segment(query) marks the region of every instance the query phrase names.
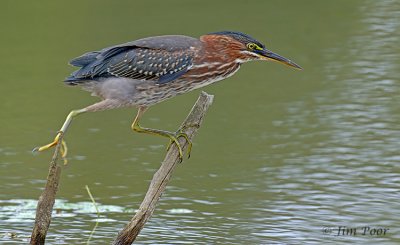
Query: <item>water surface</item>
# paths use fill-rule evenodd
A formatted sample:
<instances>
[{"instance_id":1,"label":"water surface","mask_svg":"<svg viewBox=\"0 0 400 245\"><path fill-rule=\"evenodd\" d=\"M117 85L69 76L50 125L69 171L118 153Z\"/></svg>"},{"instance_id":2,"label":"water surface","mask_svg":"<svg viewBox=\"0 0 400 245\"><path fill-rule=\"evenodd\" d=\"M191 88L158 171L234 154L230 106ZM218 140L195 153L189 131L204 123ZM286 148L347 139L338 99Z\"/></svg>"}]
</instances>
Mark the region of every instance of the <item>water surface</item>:
<instances>
[{"instance_id":1,"label":"water surface","mask_svg":"<svg viewBox=\"0 0 400 245\"><path fill-rule=\"evenodd\" d=\"M139 244L400 244L399 199L400 175L400 137L399 82L400 4L396 0L368 1L307 1L265 1L243 2L216 2L148 1L140 3L99 1L58 3L52 2L35 3L5 2L0 15L2 34L0 54L2 93L1 97L0 144L0 243L19 244L27 241L33 226L36 201L44 185L51 153L32 154L31 149L52 139L70 110L83 107L97 100L85 92L64 86L60 81L74 69L66 65L68 60L85 52L147 36L176 33L197 36L210 32L228 29L246 32L266 43L268 48L292 59L305 68L301 72L273 63L246 63L234 77L204 89L216 98L195 140L191 159L178 167L152 218L140 234ZM64 168L54 214L47 240L49 244L83 244L91 237L91 244L110 243L139 206L152 176L163 157L167 140L130 132L130 125L136 111L132 108L82 115L73 123L66 137L70 148L69 165ZM142 124L149 127L174 130L185 117L200 92L192 92L156 106L146 114ZM99 218L84 188L89 185L101 212ZM362 234L362 227L373 229L389 229L385 235ZM357 229L357 233L337 236L339 226Z\"/></svg>"}]
</instances>

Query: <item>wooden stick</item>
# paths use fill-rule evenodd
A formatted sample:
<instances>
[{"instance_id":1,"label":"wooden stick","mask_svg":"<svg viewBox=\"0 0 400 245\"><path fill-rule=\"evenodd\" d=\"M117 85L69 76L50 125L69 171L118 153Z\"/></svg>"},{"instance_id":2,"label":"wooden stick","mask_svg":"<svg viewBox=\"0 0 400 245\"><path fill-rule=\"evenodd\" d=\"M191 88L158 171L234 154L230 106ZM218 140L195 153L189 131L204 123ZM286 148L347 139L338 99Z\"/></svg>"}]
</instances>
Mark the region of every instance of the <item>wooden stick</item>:
<instances>
[{"instance_id":1,"label":"wooden stick","mask_svg":"<svg viewBox=\"0 0 400 245\"><path fill-rule=\"evenodd\" d=\"M45 244L46 235L51 222L52 211L55 201L56 194L58 190L59 182L61 174L61 167L57 163L61 148L63 135L61 133L60 139L55 149L49 168L46 185L44 190L39 198L37 207L34 227L31 236L30 244L38 245Z\"/></svg>"},{"instance_id":2,"label":"wooden stick","mask_svg":"<svg viewBox=\"0 0 400 245\"><path fill-rule=\"evenodd\" d=\"M177 147L174 144L168 151L158 171L154 175L145 197L140 206L138 211L131 220L118 235L112 244L117 245L123 245L132 244L144 226L151 216L159 199L164 191L167 185L172 173L177 165L180 161ZM213 100L213 96L206 93L202 92L189 114L181 126L182 131L187 134L189 139L192 140L195 134L200 126L207 111ZM183 151L187 149L188 145L185 139L182 136L179 140Z\"/></svg>"}]
</instances>

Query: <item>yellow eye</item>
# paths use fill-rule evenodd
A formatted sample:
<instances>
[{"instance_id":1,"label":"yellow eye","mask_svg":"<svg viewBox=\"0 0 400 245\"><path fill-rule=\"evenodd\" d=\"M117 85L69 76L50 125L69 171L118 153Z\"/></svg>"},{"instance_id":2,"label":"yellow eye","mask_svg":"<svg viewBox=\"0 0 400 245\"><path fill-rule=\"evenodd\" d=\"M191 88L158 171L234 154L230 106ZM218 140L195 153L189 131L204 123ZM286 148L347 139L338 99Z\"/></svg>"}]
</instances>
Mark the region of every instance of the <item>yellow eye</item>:
<instances>
[{"instance_id":1,"label":"yellow eye","mask_svg":"<svg viewBox=\"0 0 400 245\"><path fill-rule=\"evenodd\" d=\"M248 49L253 50L257 48L257 45L253 43L248 43L247 46Z\"/></svg>"}]
</instances>

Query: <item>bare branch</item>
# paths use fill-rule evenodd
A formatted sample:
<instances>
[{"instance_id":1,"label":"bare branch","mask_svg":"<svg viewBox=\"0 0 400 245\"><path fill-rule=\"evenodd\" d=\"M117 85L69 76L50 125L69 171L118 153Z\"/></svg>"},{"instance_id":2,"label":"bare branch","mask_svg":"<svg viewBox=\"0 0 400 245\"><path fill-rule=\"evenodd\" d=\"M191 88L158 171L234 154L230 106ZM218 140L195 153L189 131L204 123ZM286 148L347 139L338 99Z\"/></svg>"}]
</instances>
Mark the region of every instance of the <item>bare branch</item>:
<instances>
[{"instance_id":1,"label":"bare branch","mask_svg":"<svg viewBox=\"0 0 400 245\"><path fill-rule=\"evenodd\" d=\"M144 226L151 216L155 209L155 207L166 187L173 171L180 161L177 147L175 145L170 148L166 155L166 156L159 169L154 175L144 199L140 206L138 211L131 220L119 234L113 243L115 245L121 245L132 244ZM187 134L188 137L191 141L200 126L207 111L213 100L213 96L206 93L202 92L189 114L181 126L182 131ZM187 149L188 145L185 139L181 137L179 141L184 151Z\"/></svg>"},{"instance_id":2,"label":"bare branch","mask_svg":"<svg viewBox=\"0 0 400 245\"><path fill-rule=\"evenodd\" d=\"M36 244L34 245L44 244L47 232L50 225L51 221L52 212L55 201L56 194L58 190L59 182L61 174L61 167L57 163L58 158L60 154L60 150L62 145L62 140L63 136L61 133L60 139L55 149L49 168L46 185L44 190L39 198L38 205L37 205L35 221L34 228L32 232L31 237L30 244Z\"/></svg>"}]
</instances>

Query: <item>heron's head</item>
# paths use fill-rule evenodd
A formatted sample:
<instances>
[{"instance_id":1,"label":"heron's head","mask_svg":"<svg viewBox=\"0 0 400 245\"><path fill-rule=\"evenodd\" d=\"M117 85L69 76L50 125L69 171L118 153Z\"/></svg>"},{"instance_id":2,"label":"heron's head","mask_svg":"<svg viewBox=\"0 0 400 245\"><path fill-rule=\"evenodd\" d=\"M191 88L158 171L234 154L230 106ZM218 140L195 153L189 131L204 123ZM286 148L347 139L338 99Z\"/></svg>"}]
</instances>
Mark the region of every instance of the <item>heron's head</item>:
<instances>
[{"instance_id":1,"label":"heron's head","mask_svg":"<svg viewBox=\"0 0 400 245\"><path fill-rule=\"evenodd\" d=\"M247 61L256 60L275 61L292 67L298 69L302 69L301 67L292 61L267 49L265 45L248 35L240 32L228 31L223 31L221 32L216 32L203 36L202 40L208 40L213 43L217 46L225 47L222 52L227 52L231 57L235 58L238 62L242 63Z\"/></svg>"}]
</instances>

